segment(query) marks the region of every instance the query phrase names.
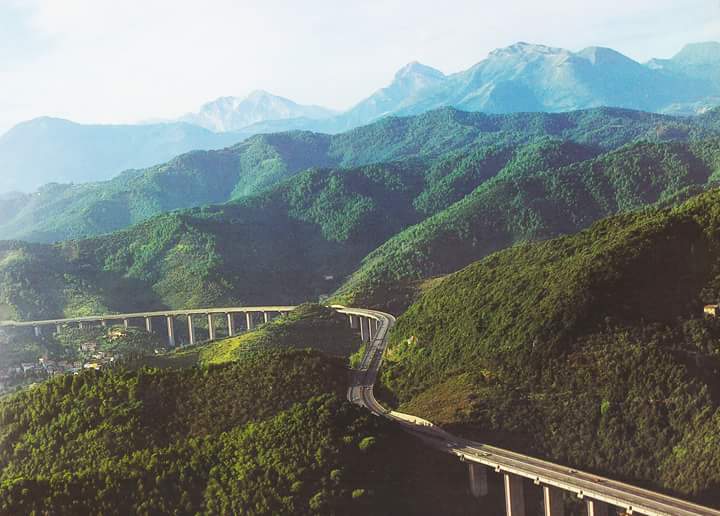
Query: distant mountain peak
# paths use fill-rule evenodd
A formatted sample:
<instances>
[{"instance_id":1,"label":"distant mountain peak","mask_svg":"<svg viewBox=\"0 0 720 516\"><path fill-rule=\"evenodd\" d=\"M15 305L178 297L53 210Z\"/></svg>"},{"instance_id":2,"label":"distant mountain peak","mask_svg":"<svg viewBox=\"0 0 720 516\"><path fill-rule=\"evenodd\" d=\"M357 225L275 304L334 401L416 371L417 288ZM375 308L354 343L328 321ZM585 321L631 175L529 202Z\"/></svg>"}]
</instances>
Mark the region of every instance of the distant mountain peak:
<instances>
[{"instance_id":1,"label":"distant mountain peak","mask_svg":"<svg viewBox=\"0 0 720 516\"><path fill-rule=\"evenodd\" d=\"M534 44L522 41L521 41L508 46L496 49L489 53L489 57L520 56L547 54L569 54L569 51L561 48L538 44Z\"/></svg>"},{"instance_id":2,"label":"distant mountain peak","mask_svg":"<svg viewBox=\"0 0 720 516\"><path fill-rule=\"evenodd\" d=\"M720 42L710 41L687 44L671 59L674 61L681 61L687 64L693 65L708 64L715 64L720 63Z\"/></svg>"},{"instance_id":3,"label":"distant mountain peak","mask_svg":"<svg viewBox=\"0 0 720 516\"><path fill-rule=\"evenodd\" d=\"M227 132L238 131L255 124L270 121L298 118L319 119L326 118L333 115L332 111L319 106L305 105L300 105L289 99L272 94L262 89L251 91L246 97L221 97L202 106L199 112L185 115L181 120L186 121L216 132Z\"/></svg>"},{"instance_id":4,"label":"distant mountain peak","mask_svg":"<svg viewBox=\"0 0 720 516\"><path fill-rule=\"evenodd\" d=\"M247 100L251 100L263 98L277 98L282 99L288 102L292 102L291 100L280 97L262 89L255 89L248 94L245 98Z\"/></svg>"},{"instance_id":5,"label":"distant mountain peak","mask_svg":"<svg viewBox=\"0 0 720 516\"><path fill-rule=\"evenodd\" d=\"M586 59L595 65L610 64L637 64L635 61L621 53L610 48L597 46L592 46L584 49L576 54Z\"/></svg>"},{"instance_id":6,"label":"distant mountain peak","mask_svg":"<svg viewBox=\"0 0 720 516\"><path fill-rule=\"evenodd\" d=\"M445 76L441 71L416 61L412 61L401 68L395 75L394 80L401 80L408 77L415 76L419 76L443 79Z\"/></svg>"}]
</instances>

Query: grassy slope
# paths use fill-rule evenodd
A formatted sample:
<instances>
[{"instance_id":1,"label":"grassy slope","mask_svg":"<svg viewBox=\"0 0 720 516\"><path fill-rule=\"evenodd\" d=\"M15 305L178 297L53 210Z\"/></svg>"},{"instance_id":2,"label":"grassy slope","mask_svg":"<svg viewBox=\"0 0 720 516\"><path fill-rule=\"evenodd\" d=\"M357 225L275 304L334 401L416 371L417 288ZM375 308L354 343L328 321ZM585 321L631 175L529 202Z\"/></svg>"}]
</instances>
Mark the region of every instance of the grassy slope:
<instances>
[{"instance_id":1,"label":"grassy slope","mask_svg":"<svg viewBox=\"0 0 720 516\"><path fill-rule=\"evenodd\" d=\"M152 365L163 367L184 366L195 364L209 365L220 364L237 360L250 353L273 348L292 348L296 349L313 348L334 357L346 358L356 351L360 345L359 336L349 327L346 316L341 315L329 308L314 304L303 304L287 315L279 317L259 326L256 330L205 344L184 348L176 352L156 357Z\"/></svg>"},{"instance_id":2,"label":"grassy slope","mask_svg":"<svg viewBox=\"0 0 720 516\"><path fill-rule=\"evenodd\" d=\"M604 220L574 236L520 246L496 253L438 282L400 318L394 333L383 380L405 409L443 423L464 434L552 458L559 461L662 488L719 504L720 472L717 437L720 433L720 345L720 323L702 318L702 304L720 296L720 191L714 190L673 209L620 216Z\"/></svg>"}]
</instances>

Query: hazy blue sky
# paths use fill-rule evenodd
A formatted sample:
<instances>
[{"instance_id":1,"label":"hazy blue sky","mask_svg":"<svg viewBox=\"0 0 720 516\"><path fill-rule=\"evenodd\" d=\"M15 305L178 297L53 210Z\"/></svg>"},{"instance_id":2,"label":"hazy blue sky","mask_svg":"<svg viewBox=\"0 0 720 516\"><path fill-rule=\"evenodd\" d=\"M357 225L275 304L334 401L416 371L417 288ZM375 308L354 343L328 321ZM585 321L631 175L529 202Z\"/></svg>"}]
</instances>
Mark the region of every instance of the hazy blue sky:
<instances>
[{"instance_id":1,"label":"hazy blue sky","mask_svg":"<svg viewBox=\"0 0 720 516\"><path fill-rule=\"evenodd\" d=\"M127 122L156 117L175 117L221 95L244 95L254 89L264 89L303 103L317 103L341 110L388 83L396 70L414 59L448 72L464 69L484 58L490 50L524 40L577 50L590 45L610 46L638 60L671 56L686 42L720 40L720 0L500 0L369 0L352 2L343 0L264 0L255 2L238 0L0 0L0 132L16 122L41 115L59 116L85 122Z\"/></svg>"}]
</instances>

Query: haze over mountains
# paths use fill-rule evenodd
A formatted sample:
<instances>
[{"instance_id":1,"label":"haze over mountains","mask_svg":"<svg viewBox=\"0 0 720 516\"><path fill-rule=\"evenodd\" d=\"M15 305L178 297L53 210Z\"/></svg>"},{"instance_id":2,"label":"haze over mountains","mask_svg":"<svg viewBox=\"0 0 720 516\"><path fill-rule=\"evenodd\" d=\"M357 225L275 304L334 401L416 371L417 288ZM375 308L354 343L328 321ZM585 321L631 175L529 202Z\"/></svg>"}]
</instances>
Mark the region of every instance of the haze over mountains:
<instances>
[{"instance_id":1,"label":"haze over mountains","mask_svg":"<svg viewBox=\"0 0 720 516\"><path fill-rule=\"evenodd\" d=\"M186 114L181 120L207 129L216 132L225 132L240 131L254 124L271 120L280 120L300 118L317 119L328 118L334 115L334 111L318 106L306 106L300 105L288 99L273 95L261 90L256 90L245 98L235 97L221 97L202 106L199 112Z\"/></svg>"},{"instance_id":2,"label":"haze over mountains","mask_svg":"<svg viewBox=\"0 0 720 516\"><path fill-rule=\"evenodd\" d=\"M128 125L84 125L61 119L43 117L19 124L0 137L0 192L30 192L47 183L78 183L108 179L127 169L141 168L165 161L175 155L195 149L207 149L222 148L235 142L241 137L231 133L214 133L198 126L185 123L171 123Z\"/></svg>"},{"instance_id":3,"label":"haze over mountains","mask_svg":"<svg viewBox=\"0 0 720 516\"><path fill-rule=\"evenodd\" d=\"M147 167L192 149L217 149L242 140L253 134L301 129L329 133L342 132L390 115L412 115L447 106L469 111L504 113L527 111L559 112L603 106L609 106L683 115L701 113L720 103L720 43L709 42L688 45L670 59L654 59L645 64L639 63L609 48L591 47L578 52L521 42L495 51L485 59L466 70L450 75L420 63L410 63L398 71L390 85L374 93L345 112L337 114L319 106L304 106L262 91L256 91L246 98L224 97L204 105L198 112L185 115L177 121L163 124L116 126L75 124L64 120L41 118L20 124L0 138L0 161L3 165L0 192L15 190L30 192L45 182L79 182L108 179L125 169Z\"/></svg>"}]
</instances>

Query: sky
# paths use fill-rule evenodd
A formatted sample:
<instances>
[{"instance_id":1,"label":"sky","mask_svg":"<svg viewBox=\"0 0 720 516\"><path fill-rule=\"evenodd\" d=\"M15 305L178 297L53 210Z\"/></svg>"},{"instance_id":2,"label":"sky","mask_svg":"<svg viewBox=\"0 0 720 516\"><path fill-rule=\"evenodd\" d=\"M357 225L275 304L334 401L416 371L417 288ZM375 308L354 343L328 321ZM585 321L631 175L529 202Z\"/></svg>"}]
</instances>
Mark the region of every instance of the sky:
<instances>
[{"instance_id":1,"label":"sky","mask_svg":"<svg viewBox=\"0 0 720 516\"><path fill-rule=\"evenodd\" d=\"M304 104L319 104L342 111L390 82L395 72L408 62L419 61L450 74L472 66L494 49L522 41L579 50L588 46L609 46L641 62L653 57L670 57L688 42L720 40L720 0L540 0L529 1L443 0L258 0L0 0L0 133L18 122L40 116L56 116L86 123L124 123L177 117L221 96L242 96L261 88Z\"/></svg>"}]
</instances>

